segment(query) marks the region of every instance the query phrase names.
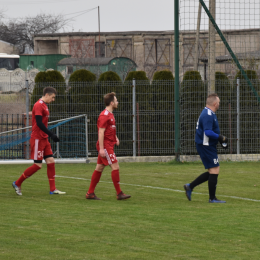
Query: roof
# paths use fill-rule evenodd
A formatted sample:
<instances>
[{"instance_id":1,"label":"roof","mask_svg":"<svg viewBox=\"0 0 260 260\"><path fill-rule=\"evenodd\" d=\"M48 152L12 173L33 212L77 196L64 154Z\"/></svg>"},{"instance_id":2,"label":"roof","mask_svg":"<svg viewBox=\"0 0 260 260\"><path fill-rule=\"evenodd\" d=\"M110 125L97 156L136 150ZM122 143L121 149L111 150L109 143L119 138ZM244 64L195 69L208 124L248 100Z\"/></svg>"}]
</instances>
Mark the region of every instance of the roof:
<instances>
[{"instance_id":1,"label":"roof","mask_svg":"<svg viewBox=\"0 0 260 260\"><path fill-rule=\"evenodd\" d=\"M165 30L161 31L131 31L111 32L100 32L100 34L100 35L105 36L123 36L144 35L159 35L157 34L164 35L174 35L174 30ZM51 33L35 34L34 37L51 37L72 36L98 36L99 32L66 32L62 33ZM231 33L248 32L252 32L259 31L259 27L258 29L242 29L234 30L228 29L230 30L221 30L223 31L221 32L233 34ZM180 30L181 35L182 34L186 34L195 33L195 31L187 30ZM208 33L207 29L204 31L200 31L200 33Z\"/></svg>"},{"instance_id":2,"label":"roof","mask_svg":"<svg viewBox=\"0 0 260 260\"><path fill-rule=\"evenodd\" d=\"M143 34L166 34L173 35L174 33L173 29L168 31L133 31L115 32L100 32L100 35L105 36L116 36L114 35L123 36L141 35ZM66 32L64 33L51 33L35 34L34 37L50 37L69 36L98 36L99 34L99 32Z\"/></svg>"},{"instance_id":3,"label":"roof","mask_svg":"<svg viewBox=\"0 0 260 260\"><path fill-rule=\"evenodd\" d=\"M0 58L20 58L20 56L15 54L12 54L0 53Z\"/></svg>"},{"instance_id":4,"label":"roof","mask_svg":"<svg viewBox=\"0 0 260 260\"><path fill-rule=\"evenodd\" d=\"M251 58L256 59L260 59L260 50L256 51L241 53L235 53L235 54L238 59L249 59ZM219 63L225 62L233 60L233 59L230 54L226 54L228 55L217 56L216 58L216 62ZM208 62L208 58L206 57L199 59L203 62Z\"/></svg>"},{"instance_id":5,"label":"roof","mask_svg":"<svg viewBox=\"0 0 260 260\"><path fill-rule=\"evenodd\" d=\"M59 61L57 65L108 65L110 61L111 61L114 59L122 58L130 60L134 63L136 63L135 62L128 58L123 57L119 57L107 58L103 57L101 58L65 58Z\"/></svg>"},{"instance_id":6,"label":"roof","mask_svg":"<svg viewBox=\"0 0 260 260\"><path fill-rule=\"evenodd\" d=\"M14 44L1 40L0 41L0 42L13 46L14 46Z\"/></svg>"}]
</instances>

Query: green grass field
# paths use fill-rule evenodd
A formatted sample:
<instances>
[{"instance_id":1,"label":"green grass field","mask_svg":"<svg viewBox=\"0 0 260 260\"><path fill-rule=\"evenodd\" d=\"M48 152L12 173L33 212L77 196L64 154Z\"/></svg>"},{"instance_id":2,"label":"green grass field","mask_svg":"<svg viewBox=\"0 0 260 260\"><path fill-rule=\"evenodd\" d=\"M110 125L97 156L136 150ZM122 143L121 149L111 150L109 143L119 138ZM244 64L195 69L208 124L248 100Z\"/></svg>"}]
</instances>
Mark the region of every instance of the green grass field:
<instances>
[{"instance_id":1,"label":"green grass field","mask_svg":"<svg viewBox=\"0 0 260 260\"><path fill-rule=\"evenodd\" d=\"M183 191L183 184L191 181L204 171L202 163L172 163L120 163L121 188L124 192L133 195L131 199L124 201L117 201L110 175L110 168L106 169L96 189L96 194L103 199L99 201L86 200L85 196L95 164L57 164L56 169L56 183L58 189L66 191L67 195L61 196L48 194L49 189L45 166L33 176L24 182L22 188L23 196L17 196L11 186L12 182L18 178L28 165L0 165L1 186L0 191L0 259L91 259L199 259L260 259L260 185L259 174L260 162L245 162L241 163L227 162L221 163L221 170L217 190L217 198L226 200L227 204L209 204L207 184L202 184L193 191L192 202L188 201Z\"/></svg>"}]
</instances>

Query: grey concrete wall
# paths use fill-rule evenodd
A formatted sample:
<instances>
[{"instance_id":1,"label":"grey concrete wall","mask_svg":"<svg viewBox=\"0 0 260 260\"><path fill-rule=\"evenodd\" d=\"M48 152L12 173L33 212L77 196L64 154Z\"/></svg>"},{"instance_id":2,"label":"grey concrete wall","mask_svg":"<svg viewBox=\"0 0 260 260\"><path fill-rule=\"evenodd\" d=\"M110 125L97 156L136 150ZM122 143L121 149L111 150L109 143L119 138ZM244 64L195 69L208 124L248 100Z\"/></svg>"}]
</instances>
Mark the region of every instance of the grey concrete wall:
<instances>
[{"instance_id":1,"label":"grey concrete wall","mask_svg":"<svg viewBox=\"0 0 260 260\"><path fill-rule=\"evenodd\" d=\"M19 54L19 51L18 50L14 45L0 40L0 53L13 54Z\"/></svg>"},{"instance_id":2,"label":"grey concrete wall","mask_svg":"<svg viewBox=\"0 0 260 260\"><path fill-rule=\"evenodd\" d=\"M34 50L35 54L60 54L59 39L60 38L52 39L54 38L49 39L51 38L44 39L43 37L43 39L35 40L35 48Z\"/></svg>"}]
</instances>

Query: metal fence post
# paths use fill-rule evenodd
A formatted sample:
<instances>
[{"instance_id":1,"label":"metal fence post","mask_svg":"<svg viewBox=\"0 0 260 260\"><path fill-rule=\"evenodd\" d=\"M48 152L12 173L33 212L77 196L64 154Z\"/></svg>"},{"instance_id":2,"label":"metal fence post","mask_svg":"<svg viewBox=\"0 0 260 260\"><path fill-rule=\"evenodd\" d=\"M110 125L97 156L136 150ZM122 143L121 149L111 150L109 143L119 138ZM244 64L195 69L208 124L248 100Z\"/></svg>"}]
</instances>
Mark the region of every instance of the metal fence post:
<instances>
[{"instance_id":1,"label":"metal fence post","mask_svg":"<svg viewBox=\"0 0 260 260\"><path fill-rule=\"evenodd\" d=\"M86 163L89 163L88 156L88 123L87 114L85 117L85 127L86 141Z\"/></svg>"},{"instance_id":2,"label":"metal fence post","mask_svg":"<svg viewBox=\"0 0 260 260\"><path fill-rule=\"evenodd\" d=\"M25 81L26 89L26 127L29 127L29 87L28 80L26 77L26 83ZM29 146L29 141L30 140L26 141L26 159L30 159L29 153L30 155ZM30 135L29 134L29 128L27 128L26 131L26 136Z\"/></svg>"},{"instance_id":3,"label":"metal fence post","mask_svg":"<svg viewBox=\"0 0 260 260\"><path fill-rule=\"evenodd\" d=\"M175 20L174 24L175 30L174 35L175 41L174 46L175 44L175 83L174 90L175 94L174 97L175 117L175 145L175 159L176 161L180 161L180 122L179 117L180 119L179 110L180 112L179 103L179 0L175 0L174 16Z\"/></svg>"},{"instance_id":4,"label":"metal fence post","mask_svg":"<svg viewBox=\"0 0 260 260\"><path fill-rule=\"evenodd\" d=\"M59 142L56 143L57 153L57 158L58 160L60 156L59 149ZM56 134L59 138L59 126L57 126L56 129Z\"/></svg>"},{"instance_id":5,"label":"metal fence post","mask_svg":"<svg viewBox=\"0 0 260 260\"><path fill-rule=\"evenodd\" d=\"M134 78L133 80L133 85L132 98L133 112L133 116L132 114L133 118L133 155L135 158L136 154L136 82Z\"/></svg>"},{"instance_id":6,"label":"metal fence post","mask_svg":"<svg viewBox=\"0 0 260 260\"><path fill-rule=\"evenodd\" d=\"M241 79L237 78L237 154L240 154L240 80Z\"/></svg>"}]
</instances>

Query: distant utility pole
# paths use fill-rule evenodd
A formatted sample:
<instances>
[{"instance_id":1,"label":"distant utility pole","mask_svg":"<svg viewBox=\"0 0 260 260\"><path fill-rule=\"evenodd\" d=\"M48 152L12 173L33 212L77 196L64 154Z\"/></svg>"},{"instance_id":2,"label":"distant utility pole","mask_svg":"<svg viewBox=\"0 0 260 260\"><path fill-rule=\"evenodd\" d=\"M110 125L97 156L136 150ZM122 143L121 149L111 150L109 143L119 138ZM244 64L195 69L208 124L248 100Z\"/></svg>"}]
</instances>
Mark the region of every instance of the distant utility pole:
<instances>
[{"instance_id":1,"label":"distant utility pole","mask_svg":"<svg viewBox=\"0 0 260 260\"><path fill-rule=\"evenodd\" d=\"M101 57L100 46L100 8L98 5L98 20L99 34L99 57Z\"/></svg>"},{"instance_id":2,"label":"distant utility pole","mask_svg":"<svg viewBox=\"0 0 260 260\"><path fill-rule=\"evenodd\" d=\"M209 60L208 58L209 64L209 79L208 90L208 94L216 92L215 91L215 61L216 63L215 56L215 39L216 41L215 29L213 23L212 23L209 18ZM211 14L214 20L216 20L216 0L210 0L209 3L209 11Z\"/></svg>"},{"instance_id":3,"label":"distant utility pole","mask_svg":"<svg viewBox=\"0 0 260 260\"><path fill-rule=\"evenodd\" d=\"M199 35L200 31L201 17L202 6L200 2L199 4L198 12L197 25L196 37L195 48L195 56L194 71L198 71L199 57Z\"/></svg>"}]
</instances>

